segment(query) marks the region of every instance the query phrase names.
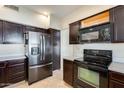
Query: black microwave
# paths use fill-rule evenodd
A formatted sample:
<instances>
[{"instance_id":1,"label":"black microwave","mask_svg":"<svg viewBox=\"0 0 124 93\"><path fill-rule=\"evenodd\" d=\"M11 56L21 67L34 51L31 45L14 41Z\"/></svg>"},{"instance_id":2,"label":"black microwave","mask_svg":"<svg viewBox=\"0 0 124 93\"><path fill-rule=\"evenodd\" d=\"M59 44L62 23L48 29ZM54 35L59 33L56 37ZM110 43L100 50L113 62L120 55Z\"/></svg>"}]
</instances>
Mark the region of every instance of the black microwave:
<instances>
[{"instance_id":1,"label":"black microwave","mask_svg":"<svg viewBox=\"0 0 124 93\"><path fill-rule=\"evenodd\" d=\"M80 29L79 32L80 33L79 36L80 43L87 43L85 42L89 43L92 42L90 43L95 42L100 42L98 43L105 42L111 42L111 38L110 23L108 22L106 23L102 23L104 24L97 25L90 27Z\"/></svg>"}]
</instances>

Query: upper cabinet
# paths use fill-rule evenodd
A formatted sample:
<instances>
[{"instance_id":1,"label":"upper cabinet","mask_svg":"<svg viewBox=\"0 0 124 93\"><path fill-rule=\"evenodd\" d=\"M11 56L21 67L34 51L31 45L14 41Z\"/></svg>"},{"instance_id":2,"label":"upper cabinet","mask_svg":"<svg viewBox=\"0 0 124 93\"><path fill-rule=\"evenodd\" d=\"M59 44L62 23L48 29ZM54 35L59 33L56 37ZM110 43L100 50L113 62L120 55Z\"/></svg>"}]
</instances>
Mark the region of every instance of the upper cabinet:
<instances>
[{"instance_id":1,"label":"upper cabinet","mask_svg":"<svg viewBox=\"0 0 124 93\"><path fill-rule=\"evenodd\" d=\"M84 42L86 43L89 42L87 43L92 42L109 42L110 40L111 39L107 39L110 37L110 31L107 31L111 28L108 27L109 25L108 26L109 22L109 11L105 11L100 13L99 13L84 19L77 21L73 23L69 24L69 29L70 33L69 36L69 40L70 44L75 44L84 43ZM106 40L105 37L107 37L107 38ZM98 26L100 27L97 27Z\"/></svg>"},{"instance_id":2,"label":"upper cabinet","mask_svg":"<svg viewBox=\"0 0 124 93\"><path fill-rule=\"evenodd\" d=\"M106 12L100 13L95 15L82 20L81 23L81 27L79 28L84 28L89 27L94 25L98 25L104 23L109 22L109 11L104 11Z\"/></svg>"},{"instance_id":3,"label":"upper cabinet","mask_svg":"<svg viewBox=\"0 0 124 93\"><path fill-rule=\"evenodd\" d=\"M124 42L124 7L122 4L121 6L117 6L117 7L111 9L110 12L110 21L113 26L112 30L113 32L113 38L112 36L113 42Z\"/></svg>"},{"instance_id":4,"label":"upper cabinet","mask_svg":"<svg viewBox=\"0 0 124 93\"><path fill-rule=\"evenodd\" d=\"M101 43L101 42L118 43L124 42L124 24L123 26L124 22L124 6L122 5L115 7L108 10L94 15L81 20L75 22L70 24L69 27L70 25L70 35L69 40L70 38L70 44L85 43L91 43L95 42L96 44L96 42Z\"/></svg>"},{"instance_id":5,"label":"upper cabinet","mask_svg":"<svg viewBox=\"0 0 124 93\"><path fill-rule=\"evenodd\" d=\"M4 38L3 43L8 44L19 44L24 43L24 39L23 30L23 26L19 24L9 22L5 21L4 20L3 27L3 40Z\"/></svg>"},{"instance_id":6,"label":"upper cabinet","mask_svg":"<svg viewBox=\"0 0 124 93\"><path fill-rule=\"evenodd\" d=\"M69 44L78 44L79 42L79 33L80 25L80 21L79 21L69 24Z\"/></svg>"},{"instance_id":7,"label":"upper cabinet","mask_svg":"<svg viewBox=\"0 0 124 93\"><path fill-rule=\"evenodd\" d=\"M3 21L0 20L0 45L2 42L2 40L3 36L2 38L3 26Z\"/></svg>"}]
</instances>

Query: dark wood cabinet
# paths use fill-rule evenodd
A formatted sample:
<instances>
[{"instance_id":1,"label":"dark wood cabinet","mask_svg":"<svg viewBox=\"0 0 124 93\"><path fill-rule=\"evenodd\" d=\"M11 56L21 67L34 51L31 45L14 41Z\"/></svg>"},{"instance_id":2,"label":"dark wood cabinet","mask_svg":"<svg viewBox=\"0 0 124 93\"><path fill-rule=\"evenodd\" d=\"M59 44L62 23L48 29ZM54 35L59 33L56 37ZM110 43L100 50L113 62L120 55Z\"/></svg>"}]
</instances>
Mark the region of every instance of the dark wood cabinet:
<instances>
[{"instance_id":1,"label":"dark wood cabinet","mask_svg":"<svg viewBox=\"0 0 124 93\"><path fill-rule=\"evenodd\" d=\"M61 47L60 43L61 45L60 39L60 35L61 37L60 32L60 31L55 29L49 28L51 29L47 29L49 30L46 32L51 34L52 46L52 56L53 66L53 70L61 69L60 68L60 61L61 57L60 50L61 52Z\"/></svg>"},{"instance_id":2,"label":"dark wood cabinet","mask_svg":"<svg viewBox=\"0 0 124 93\"><path fill-rule=\"evenodd\" d=\"M24 39L23 30L23 26L19 24L9 22L5 21L3 23L3 31L4 29L3 34L3 43L7 44L5 43L10 44L14 44L12 43L16 44L19 44L24 43Z\"/></svg>"},{"instance_id":3,"label":"dark wood cabinet","mask_svg":"<svg viewBox=\"0 0 124 93\"><path fill-rule=\"evenodd\" d=\"M114 43L118 42L116 43L120 42L124 42L124 25L123 27L124 21L124 6L122 5L115 7L111 9L110 10L110 22L112 25L112 42L116 42Z\"/></svg>"},{"instance_id":4,"label":"dark wood cabinet","mask_svg":"<svg viewBox=\"0 0 124 93\"><path fill-rule=\"evenodd\" d=\"M6 62L2 61L0 61L0 87L1 87L5 86L6 82Z\"/></svg>"},{"instance_id":5,"label":"dark wood cabinet","mask_svg":"<svg viewBox=\"0 0 124 93\"><path fill-rule=\"evenodd\" d=\"M43 57L44 62L49 63L47 62L52 62L52 44L51 35L49 34L45 34L44 33L43 38L45 42L44 43L45 47L45 51L42 53L45 53L44 58Z\"/></svg>"},{"instance_id":6,"label":"dark wood cabinet","mask_svg":"<svg viewBox=\"0 0 124 93\"><path fill-rule=\"evenodd\" d=\"M67 83L72 86L73 84L73 61L72 61L65 59L63 61L63 80Z\"/></svg>"},{"instance_id":7,"label":"dark wood cabinet","mask_svg":"<svg viewBox=\"0 0 124 93\"><path fill-rule=\"evenodd\" d=\"M79 33L80 25L80 21L79 21L69 24L69 44L79 44Z\"/></svg>"},{"instance_id":8,"label":"dark wood cabinet","mask_svg":"<svg viewBox=\"0 0 124 93\"><path fill-rule=\"evenodd\" d=\"M124 74L122 73L117 72L113 71L109 71L109 87L112 88L124 88Z\"/></svg>"},{"instance_id":9,"label":"dark wood cabinet","mask_svg":"<svg viewBox=\"0 0 124 93\"><path fill-rule=\"evenodd\" d=\"M4 61L0 61L0 87L2 87L13 84L19 82L23 80L25 80L26 76L26 72L25 63L26 63L25 59L18 59L16 60L10 60Z\"/></svg>"},{"instance_id":10,"label":"dark wood cabinet","mask_svg":"<svg viewBox=\"0 0 124 93\"><path fill-rule=\"evenodd\" d=\"M11 84L16 83L25 79L25 59L22 59L18 60L10 60L6 62L8 62L7 65L7 82Z\"/></svg>"},{"instance_id":11,"label":"dark wood cabinet","mask_svg":"<svg viewBox=\"0 0 124 93\"><path fill-rule=\"evenodd\" d=\"M0 44L2 44L3 40L3 33L2 35L3 31L3 21L0 20Z\"/></svg>"},{"instance_id":12,"label":"dark wood cabinet","mask_svg":"<svg viewBox=\"0 0 124 93\"><path fill-rule=\"evenodd\" d=\"M124 84L116 81L114 80L110 80L110 84L109 87L112 88L124 88Z\"/></svg>"}]
</instances>

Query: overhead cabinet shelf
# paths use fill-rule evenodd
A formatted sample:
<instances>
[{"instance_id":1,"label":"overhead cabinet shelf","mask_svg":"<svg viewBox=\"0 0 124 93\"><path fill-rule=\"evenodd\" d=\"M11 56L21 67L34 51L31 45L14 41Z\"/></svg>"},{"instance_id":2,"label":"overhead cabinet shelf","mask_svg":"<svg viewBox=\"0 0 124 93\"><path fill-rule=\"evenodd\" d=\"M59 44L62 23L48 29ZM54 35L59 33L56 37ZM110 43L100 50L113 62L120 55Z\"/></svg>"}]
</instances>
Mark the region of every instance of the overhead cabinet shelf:
<instances>
[{"instance_id":1,"label":"overhead cabinet shelf","mask_svg":"<svg viewBox=\"0 0 124 93\"><path fill-rule=\"evenodd\" d=\"M87 18L81 21L81 28L89 27L95 25L101 24L104 23L109 22L109 11L107 11L96 15L89 18Z\"/></svg>"}]
</instances>

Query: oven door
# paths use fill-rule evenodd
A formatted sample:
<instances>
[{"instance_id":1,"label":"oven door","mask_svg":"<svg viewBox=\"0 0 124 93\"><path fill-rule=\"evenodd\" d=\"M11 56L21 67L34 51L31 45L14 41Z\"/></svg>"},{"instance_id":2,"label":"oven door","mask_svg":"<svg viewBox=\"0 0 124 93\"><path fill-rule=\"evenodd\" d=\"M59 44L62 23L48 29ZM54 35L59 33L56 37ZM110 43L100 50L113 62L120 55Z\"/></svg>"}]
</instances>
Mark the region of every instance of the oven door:
<instances>
[{"instance_id":1,"label":"oven door","mask_svg":"<svg viewBox=\"0 0 124 93\"><path fill-rule=\"evenodd\" d=\"M101 87L103 88L108 87L108 70L101 67L96 66L88 64L76 63L74 65L74 87L80 87L78 86L83 87L90 88L94 87L98 88L96 87Z\"/></svg>"}]
</instances>

